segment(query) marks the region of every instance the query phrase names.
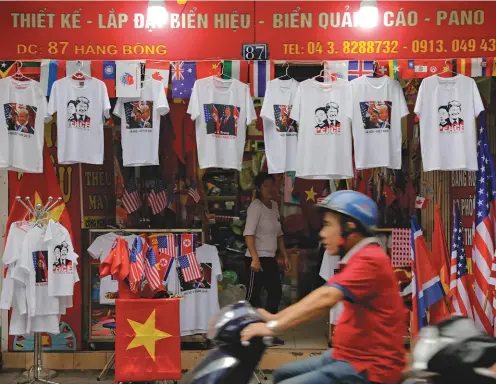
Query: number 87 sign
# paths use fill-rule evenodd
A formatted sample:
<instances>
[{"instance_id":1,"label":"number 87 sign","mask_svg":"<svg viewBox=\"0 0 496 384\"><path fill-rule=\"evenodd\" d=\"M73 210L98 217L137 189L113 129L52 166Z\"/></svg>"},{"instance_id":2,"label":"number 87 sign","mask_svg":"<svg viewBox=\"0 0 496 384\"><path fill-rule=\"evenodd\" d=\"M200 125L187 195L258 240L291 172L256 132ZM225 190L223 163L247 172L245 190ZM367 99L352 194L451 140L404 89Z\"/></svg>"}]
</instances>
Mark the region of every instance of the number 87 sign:
<instances>
[{"instance_id":1,"label":"number 87 sign","mask_svg":"<svg viewBox=\"0 0 496 384\"><path fill-rule=\"evenodd\" d=\"M243 44L242 49L242 56L244 60L267 60L268 58L268 45L266 44Z\"/></svg>"}]
</instances>

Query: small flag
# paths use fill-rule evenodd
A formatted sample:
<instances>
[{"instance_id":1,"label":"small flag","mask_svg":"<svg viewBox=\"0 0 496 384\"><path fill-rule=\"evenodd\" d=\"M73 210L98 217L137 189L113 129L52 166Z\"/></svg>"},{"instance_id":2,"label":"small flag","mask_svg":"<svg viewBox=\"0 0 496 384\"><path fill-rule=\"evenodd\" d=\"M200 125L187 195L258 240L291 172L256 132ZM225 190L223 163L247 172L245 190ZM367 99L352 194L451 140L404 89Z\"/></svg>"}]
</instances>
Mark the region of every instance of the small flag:
<instances>
[{"instance_id":1,"label":"small flag","mask_svg":"<svg viewBox=\"0 0 496 384\"><path fill-rule=\"evenodd\" d=\"M206 77L215 76L220 76L222 72L222 65L220 62L216 61L207 61L205 62L198 62L196 63L196 67L197 79L206 78Z\"/></svg>"},{"instance_id":2,"label":"small flag","mask_svg":"<svg viewBox=\"0 0 496 384\"><path fill-rule=\"evenodd\" d=\"M200 201L200 197L196 183L197 182L191 181L188 191L188 195L193 199L195 203L198 203Z\"/></svg>"},{"instance_id":3,"label":"small flag","mask_svg":"<svg viewBox=\"0 0 496 384\"><path fill-rule=\"evenodd\" d=\"M144 265L144 270L145 276L149 284L152 291L154 291L161 287L162 285L161 281L157 267L158 265L155 253L152 247L149 247L145 242L146 253L146 257Z\"/></svg>"},{"instance_id":4,"label":"small flag","mask_svg":"<svg viewBox=\"0 0 496 384\"><path fill-rule=\"evenodd\" d=\"M348 77L349 81L365 75L372 76L374 72L374 61L364 61L354 60L349 62L348 69Z\"/></svg>"},{"instance_id":5,"label":"small flag","mask_svg":"<svg viewBox=\"0 0 496 384\"><path fill-rule=\"evenodd\" d=\"M141 66L140 62L136 61L116 61L116 93L117 97L140 97L141 91Z\"/></svg>"},{"instance_id":6,"label":"small flag","mask_svg":"<svg viewBox=\"0 0 496 384\"><path fill-rule=\"evenodd\" d=\"M65 77L65 61L49 60L42 60L41 64L40 77L40 84L46 95L46 96L50 96L53 83L57 80Z\"/></svg>"},{"instance_id":7,"label":"small flag","mask_svg":"<svg viewBox=\"0 0 496 384\"><path fill-rule=\"evenodd\" d=\"M338 78L345 80L348 80L349 61L327 61L326 64L326 69L332 74L336 74ZM326 81L330 81L328 80L326 79Z\"/></svg>"},{"instance_id":8,"label":"small flag","mask_svg":"<svg viewBox=\"0 0 496 384\"><path fill-rule=\"evenodd\" d=\"M389 60L379 60L378 62L377 60L374 69L374 76L376 77L389 76Z\"/></svg>"},{"instance_id":9,"label":"small flag","mask_svg":"<svg viewBox=\"0 0 496 384\"><path fill-rule=\"evenodd\" d=\"M176 238L177 240L177 255L180 256L187 254L196 252L196 234L192 233L193 234L178 234Z\"/></svg>"},{"instance_id":10,"label":"small flag","mask_svg":"<svg viewBox=\"0 0 496 384\"><path fill-rule=\"evenodd\" d=\"M179 266L183 276L185 283L200 278L202 274L194 251L193 253L186 254L178 257Z\"/></svg>"},{"instance_id":11,"label":"small flag","mask_svg":"<svg viewBox=\"0 0 496 384\"><path fill-rule=\"evenodd\" d=\"M158 236L159 263L161 267L161 272L164 275L160 277L162 281L166 281L170 272L172 264L172 259L176 257L175 235L166 235L164 236Z\"/></svg>"},{"instance_id":12,"label":"small flag","mask_svg":"<svg viewBox=\"0 0 496 384\"><path fill-rule=\"evenodd\" d=\"M223 78L227 79L231 78L236 79L244 83L248 83L248 79L249 65L247 61L231 60L224 60L223 65Z\"/></svg>"},{"instance_id":13,"label":"small flag","mask_svg":"<svg viewBox=\"0 0 496 384\"><path fill-rule=\"evenodd\" d=\"M415 201L415 208L418 209L425 209L429 202L429 200L423 197L419 196L418 195Z\"/></svg>"},{"instance_id":14,"label":"small flag","mask_svg":"<svg viewBox=\"0 0 496 384\"><path fill-rule=\"evenodd\" d=\"M10 76L12 76L16 71L17 70L16 61L0 61L0 77L3 78Z\"/></svg>"},{"instance_id":15,"label":"small flag","mask_svg":"<svg viewBox=\"0 0 496 384\"><path fill-rule=\"evenodd\" d=\"M23 75L31 79L36 81L40 81L41 62L39 61L23 61L21 71Z\"/></svg>"},{"instance_id":16,"label":"small flag","mask_svg":"<svg viewBox=\"0 0 496 384\"><path fill-rule=\"evenodd\" d=\"M413 295L414 319L412 329L412 334L416 335L419 329L428 325L427 311L432 305L443 299L445 295L439 276L431 264L432 257L429 250L421 229L417 222L414 215L411 220L411 247L412 269L413 275L412 279L413 287L412 291Z\"/></svg>"},{"instance_id":17,"label":"small flag","mask_svg":"<svg viewBox=\"0 0 496 384\"><path fill-rule=\"evenodd\" d=\"M256 61L251 63L250 68L251 66L250 81L251 95L254 97L264 97L266 89L267 82L274 79L274 64L270 61Z\"/></svg>"},{"instance_id":18,"label":"small flag","mask_svg":"<svg viewBox=\"0 0 496 384\"><path fill-rule=\"evenodd\" d=\"M388 69L389 77L392 79L398 80L399 78L400 64L399 66L398 60L390 60L388 61L389 65L389 71Z\"/></svg>"},{"instance_id":19,"label":"small flag","mask_svg":"<svg viewBox=\"0 0 496 384\"><path fill-rule=\"evenodd\" d=\"M148 195L148 201L152 209L152 214L155 215L161 212L166 208L167 204L167 193L163 184L161 180L156 180L153 187L151 191Z\"/></svg>"},{"instance_id":20,"label":"small flag","mask_svg":"<svg viewBox=\"0 0 496 384\"><path fill-rule=\"evenodd\" d=\"M196 71L196 63L192 62L179 61L171 62L171 71L172 75L171 79L172 87L172 98L190 98L193 87L195 82L197 78Z\"/></svg>"},{"instance_id":21,"label":"small flag","mask_svg":"<svg viewBox=\"0 0 496 384\"><path fill-rule=\"evenodd\" d=\"M138 236L134 239L132 247L130 251L129 257L130 267L129 280L130 290L135 293L139 291L141 287L141 281L143 277L144 269L144 248L143 244L144 242L142 238Z\"/></svg>"},{"instance_id":22,"label":"small flag","mask_svg":"<svg viewBox=\"0 0 496 384\"><path fill-rule=\"evenodd\" d=\"M141 206L141 201L136 182L134 178L130 178L126 184L124 188L122 199L123 204L125 209L128 214L130 214L138 210Z\"/></svg>"},{"instance_id":23,"label":"small flag","mask_svg":"<svg viewBox=\"0 0 496 384\"><path fill-rule=\"evenodd\" d=\"M170 63L169 61L164 62L152 61L147 61L145 65L145 79L153 78L154 79L162 82L164 86L165 90L167 90L169 85Z\"/></svg>"},{"instance_id":24,"label":"small flag","mask_svg":"<svg viewBox=\"0 0 496 384\"><path fill-rule=\"evenodd\" d=\"M109 98L116 98L116 61L91 61L91 72L92 76L98 79L103 81L106 85Z\"/></svg>"},{"instance_id":25,"label":"small flag","mask_svg":"<svg viewBox=\"0 0 496 384\"><path fill-rule=\"evenodd\" d=\"M387 182L384 182L383 189L383 195L385 198L386 206L389 207L396 199L396 195L393 191L390 186Z\"/></svg>"},{"instance_id":26,"label":"small flag","mask_svg":"<svg viewBox=\"0 0 496 384\"><path fill-rule=\"evenodd\" d=\"M67 61L66 64L66 76L72 76L77 72L80 70L85 74L89 76L92 76L91 69L91 61L86 60L84 61L79 60L77 61ZM83 64L81 67L81 63Z\"/></svg>"},{"instance_id":27,"label":"small flag","mask_svg":"<svg viewBox=\"0 0 496 384\"><path fill-rule=\"evenodd\" d=\"M472 288L468 280L469 276L468 272L468 268L463 237L464 236L461 221L459 203L456 201L454 209L454 219L452 239L451 267L450 284L450 294L454 308L457 314L473 318L472 306L468 291Z\"/></svg>"}]
</instances>

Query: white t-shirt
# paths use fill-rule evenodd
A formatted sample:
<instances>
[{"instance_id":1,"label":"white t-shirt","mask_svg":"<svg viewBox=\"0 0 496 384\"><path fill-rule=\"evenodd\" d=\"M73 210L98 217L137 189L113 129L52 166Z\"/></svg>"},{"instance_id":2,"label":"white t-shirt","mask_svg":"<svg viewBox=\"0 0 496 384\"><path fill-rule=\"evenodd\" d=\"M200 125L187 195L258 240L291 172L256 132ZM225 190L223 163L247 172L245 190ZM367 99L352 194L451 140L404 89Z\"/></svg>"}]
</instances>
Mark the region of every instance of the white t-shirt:
<instances>
[{"instance_id":1,"label":"white t-shirt","mask_svg":"<svg viewBox=\"0 0 496 384\"><path fill-rule=\"evenodd\" d=\"M78 255L74 251L70 235L66 228L59 223L50 220L45 233L45 242L48 248L48 296L73 296L74 285Z\"/></svg>"},{"instance_id":2,"label":"white t-shirt","mask_svg":"<svg viewBox=\"0 0 496 384\"><path fill-rule=\"evenodd\" d=\"M423 80L420 87L415 107L415 112L418 116L420 121L420 137L423 165L424 171L443 170L470 170L474 171L478 170L477 157L475 119L484 108L476 83L473 79L462 75L458 75L452 78L443 78L435 75Z\"/></svg>"},{"instance_id":3,"label":"white t-shirt","mask_svg":"<svg viewBox=\"0 0 496 384\"><path fill-rule=\"evenodd\" d=\"M241 170L242 159L245 143L247 125L257 118L248 85L235 79L225 80L214 77L209 77L195 81L187 112L196 123L196 136L200 169L214 167L227 168Z\"/></svg>"},{"instance_id":4,"label":"white t-shirt","mask_svg":"<svg viewBox=\"0 0 496 384\"><path fill-rule=\"evenodd\" d=\"M293 79L286 80L276 79L268 82L261 112L263 120L265 148L269 173L282 173L296 170L296 161L297 139L298 132L296 123L290 117L293 102L295 98L299 83Z\"/></svg>"},{"instance_id":5,"label":"white t-shirt","mask_svg":"<svg viewBox=\"0 0 496 384\"><path fill-rule=\"evenodd\" d=\"M184 295L180 303L180 320L181 336L207 333L209 319L219 311L218 286L218 281L222 281L222 273L217 248L214 246L205 244L197 249L196 256L203 272L203 278L185 283L180 271L180 267L176 267L176 259L174 259L172 269L167 284L169 290L175 294L180 292Z\"/></svg>"},{"instance_id":6,"label":"white t-shirt","mask_svg":"<svg viewBox=\"0 0 496 384\"><path fill-rule=\"evenodd\" d=\"M351 85L346 80L338 80L330 85L325 85L314 80L310 79L300 83L293 105L290 118L298 122L297 164L296 171L296 177L308 179L340 179L353 177L351 120L352 116L352 100Z\"/></svg>"},{"instance_id":7,"label":"white t-shirt","mask_svg":"<svg viewBox=\"0 0 496 384\"><path fill-rule=\"evenodd\" d=\"M0 167L7 167L12 170L22 172L43 173L43 168L44 119L47 109L47 101L39 83L35 81L16 81L11 76L0 80L0 102L3 111L0 123Z\"/></svg>"},{"instance_id":8,"label":"white t-shirt","mask_svg":"<svg viewBox=\"0 0 496 384\"><path fill-rule=\"evenodd\" d=\"M103 126L106 118L110 116L109 112L111 108L106 86L102 81L95 78L87 78L80 87L81 82L67 77L54 82L52 88L48 106L48 115L46 120L50 121L50 117L57 111L58 164L84 163L93 164L103 164L104 142Z\"/></svg>"},{"instance_id":9,"label":"white t-shirt","mask_svg":"<svg viewBox=\"0 0 496 384\"><path fill-rule=\"evenodd\" d=\"M319 275L325 280L328 281L339 269L339 264L340 258L337 256L329 256L326 250L323 256L323 259ZM338 302L330 311L330 324L337 324L337 321L343 310L343 302Z\"/></svg>"},{"instance_id":10,"label":"white t-shirt","mask_svg":"<svg viewBox=\"0 0 496 384\"><path fill-rule=\"evenodd\" d=\"M169 107L162 83L154 79L150 79L144 82L140 98L119 98L114 109L113 114L122 119L121 131L123 154L123 166L144 166L159 165L159 157L158 153L160 126L160 116L169 113Z\"/></svg>"},{"instance_id":11,"label":"white t-shirt","mask_svg":"<svg viewBox=\"0 0 496 384\"><path fill-rule=\"evenodd\" d=\"M134 239L137 235L119 236L112 232L100 236L95 240L87 250L93 259L97 259L101 262L105 260L111 249L114 242L117 237L123 237L128 243L128 248L131 249ZM115 305L115 293L118 292L118 281L116 280L110 275L100 279L100 304L106 304Z\"/></svg>"},{"instance_id":12,"label":"white t-shirt","mask_svg":"<svg viewBox=\"0 0 496 384\"><path fill-rule=\"evenodd\" d=\"M353 129L355 165L357 169L384 167L401 170L402 134L402 128L401 119L409 113L403 91L398 81L385 76L378 78L371 78L363 76L351 81L353 97Z\"/></svg>"}]
</instances>

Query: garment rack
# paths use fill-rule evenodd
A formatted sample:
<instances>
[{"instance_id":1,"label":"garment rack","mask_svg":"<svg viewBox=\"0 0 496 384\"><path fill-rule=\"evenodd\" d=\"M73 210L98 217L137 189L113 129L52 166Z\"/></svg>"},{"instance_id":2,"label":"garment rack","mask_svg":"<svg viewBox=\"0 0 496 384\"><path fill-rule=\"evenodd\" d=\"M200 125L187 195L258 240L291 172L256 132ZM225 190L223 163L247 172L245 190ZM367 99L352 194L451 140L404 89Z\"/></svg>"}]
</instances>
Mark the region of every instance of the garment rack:
<instances>
[{"instance_id":1,"label":"garment rack","mask_svg":"<svg viewBox=\"0 0 496 384\"><path fill-rule=\"evenodd\" d=\"M56 382L48 380L55 376L56 372L52 370L48 370L43 367L42 360L42 350L41 333L35 331L34 336L34 364L22 375L27 377L28 383L58 384ZM29 196L25 197L23 202L23 198L17 195L16 201L24 206L27 210L29 215L31 215L36 225L42 224L45 225L44 221L50 218L50 211L62 201L61 196L55 200L52 196L48 197L46 204L37 203L34 206Z\"/></svg>"}]
</instances>

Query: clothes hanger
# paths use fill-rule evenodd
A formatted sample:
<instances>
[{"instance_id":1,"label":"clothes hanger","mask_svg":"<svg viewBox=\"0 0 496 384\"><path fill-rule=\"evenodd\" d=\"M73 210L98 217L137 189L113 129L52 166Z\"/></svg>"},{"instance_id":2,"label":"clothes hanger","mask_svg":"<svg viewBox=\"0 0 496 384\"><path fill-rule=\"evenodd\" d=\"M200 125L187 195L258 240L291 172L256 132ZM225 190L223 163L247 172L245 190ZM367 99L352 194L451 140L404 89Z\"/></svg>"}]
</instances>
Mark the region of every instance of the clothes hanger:
<instances>
[{"instance_id":1,"label":"clothes hanger","mask_svg":"<svg viewBox=\"0 0 496 384\"><path fill-rule=\"evenodd\" d=\"M385 75L385 73L378 72L377 69L379 63L376 61L374 61L373 64L373 77L378 78L383 78Z\"/></svg>"},{"instance_id":2,"label":"clothes hanger","mask_svg":"<svg viewBox=\"0 0 496 384\"><path fill-rule=\"evenodd\" d=\"M21 69L23 65L21 61L16 61L17 69L16 73L12 76L13 79L18 81L27 80L25 81L30 81L33 80L23 74L21 71Z\"/></svg>"},{"instance_id":3,"label":"clothes hanger","mask_svg":"<svg viewBox=\"0 0 496 384\"><path fill-rule=\"evenodd\" d=\"M289 68L289 64L288 62L284 62L282 65L282 67L286 66L286 71L284 75L278 77L277 79L281 79L285 77L288 77L290 79L294 79L288 74Z\"/></svg>"},{"instance_id":4,"label":"clothes hanger","mask_svg":"<svg viewBox=\"0 0 496 384\"><path fill-rule=\"evenodd\" d=\"M90 78L92 77L86 74L82 71L84 64L82 61L77 61L76 66L77 64L78 70L72 74L72 79L77 80L83 80L86 78Z\"/></svg>"},{"instance_id":5,"label":"clothes hanger","mask_svg":"<svg viewBox=\"0 0 496 384\"><path fill-rule=\"evenodd\" d=\"M221 74L218 76L212 76L216 79L214 80L226 81L228 82L233 80L232 77L226 74L224 74L224 68L222 60L221 62L220 60L219 65L221 65ZM227 77L227 79L225 78L223 77Z\"/></svg>"},{"instance_id":6,"label":"clothes hanger","mask_svg":"<svg viewBox=\"0 0 496 384\"><path fill-rule=\"evenodd\" d=\"M457 75L461 75L461 74L452 70L452 68L450 71L450 65L449 67L450 61L451 60L445 60L445 67L446 69L441 72L438 73L431 76L440 76L442 74L447 73L451 73Z\"/></svg>"},{"instance_id":7,"label":"clothes hanger","mask_svg":"<svg viewBox=\"0 0 496 384\"><path fill-rule=\"evenodd\" d=\"M321 65L323 65L323 69L321 71L319 75L313 77L312 79L316 80L316 79L320 78L324 79L322 83L328 86L338 81L345 81L347 80L340 79L337 75L332 73L328 70L326 65L326 61L322 61ZM326 79L330 79L330 81L326 81Z\"/></svg>"}]
</instances>

